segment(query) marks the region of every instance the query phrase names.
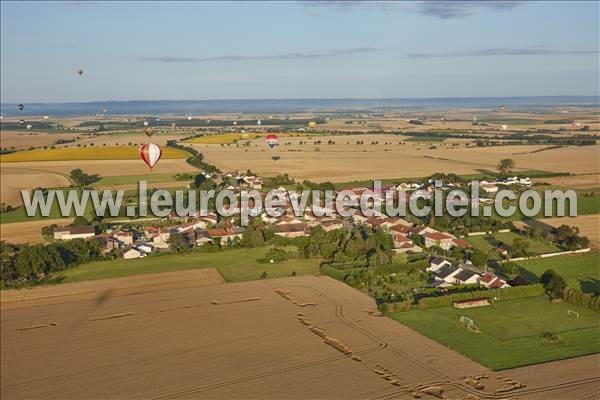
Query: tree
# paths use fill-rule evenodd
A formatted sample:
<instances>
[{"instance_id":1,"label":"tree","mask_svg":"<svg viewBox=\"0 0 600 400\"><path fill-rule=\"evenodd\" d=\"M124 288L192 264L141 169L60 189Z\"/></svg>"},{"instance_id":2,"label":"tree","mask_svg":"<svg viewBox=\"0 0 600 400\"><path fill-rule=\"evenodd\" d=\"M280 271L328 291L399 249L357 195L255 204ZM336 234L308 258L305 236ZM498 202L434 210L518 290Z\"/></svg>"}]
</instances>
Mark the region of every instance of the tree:
<instances>
[{"instance_id":1,"label":"tree","mask_svg":"<svg viewBox=\"0 0 600 400\"><path fill-rule=\"evenodd\" d=\"M476 266L485 266L487 261L487 257L485 253L479 249L475 248L472 252L471 254L470 261Z\"/></svg>"},{"instance_id":2,"label":"tree","mask_svg":"<svg viewBox=\"0 0 600 400\"><path fill-rule=\"evenodd\" d=\"M514 160L510 159L503 159L498 163L497 168L502 176L507 176L511 173L514 168L516 164Z\"/></svg>"},{"instance_id":3,"label":"tree","mask_svg":"<svg viewBox=\"0 0 600 400\"><path fill-rule=\"evenodd\" d=\"M540 277L540 282L544 285L547 294L552 298L561 298L563 291L567 287L565 280L553 270L549 269Z\"/></svg>"},{"instance_id":4,"label":"tree","mask_svg":"<svg viewBox=\"0 0 600 400\"><path fill-rule=\"evenodd\" d=\"M528 255L528 251L529 243L527 239L521 238L515 238L512 243L511 250L512 256L515 257L521 257L526 256Z\"/></svg>"},{"instance_id":5,"label":"tree","mask_svg":"<svg viewBox=\"0 0 600 400\"><path fill-rule=\"evenodd\" d=\"M520 270L518 265L514 262L508 262L501 264L502 271L508 276L512 279L513 279L518 275Z\"/></svg>"},{"instance_id":6,"label":"tree","mask_svg":"<svg viewBox=\"0 0 600 400\"><path fill-rule=\"evenodd\" d=\"M169 238L167 242L171 250L176 253L184 252L188 251L191 247L187 241L182 233L176 232L178 233L171 233Z\"/></svg>"}]
</instances>

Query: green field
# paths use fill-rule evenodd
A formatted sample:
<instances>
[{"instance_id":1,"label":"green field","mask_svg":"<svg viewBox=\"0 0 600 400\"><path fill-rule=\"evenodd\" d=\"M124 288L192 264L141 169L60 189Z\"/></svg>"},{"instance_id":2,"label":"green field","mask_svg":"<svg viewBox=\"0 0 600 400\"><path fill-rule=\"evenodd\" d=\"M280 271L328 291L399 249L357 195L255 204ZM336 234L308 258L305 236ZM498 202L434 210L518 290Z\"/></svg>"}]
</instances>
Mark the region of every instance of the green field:
<instances>
[{"instance_id":1,"label":"green field","mask_svg":"<svg viewBox=\"0 0 600 400\"><path fill-rule=\"evenodd\" d=\"M569 255L521 261L517 262L523 271L522 275L528 279L536 282L542 274L548 269L552 269L565 279L569 287L587 293L593 293L600 292L600 253L596 252L591 252L582 254Z\"/></svg>"},{"instance_id":2,"label":"green field","mask_svg":"<svg viewBox=\"0 0 600 400\"><path fill-rule=\"evenodd\" d=\"M519 235L513 232L509 232L507 233L494 233L493 235L477 236L470 236L467 240L471 243L473 247L482 251L486 254L495 247L492 243L499 241L511 246L515 238L522 238L527 240L529 244L528 252L534 255L560 251L557 247L548 240L536 240Z\"/></svg>"},{"instance_id":3,"label":"green field","mask_svg":"<svg viewBox=\"0 0 600 400\"><path fill-rule=\"evenodd\" d=\"M149 183L157 183L166 182L177 181L175 174L146 174L144 175L137 175L115 176L102 177L101 179L93 184L93 186L117 185L132 184L137 184L140 180L144 180ZM182 186L184 183L182 180Z\"/></svg>"},{"instance_id":4,"label":"green field","mask_svg":"<svg viewBox=\"0 0 600 400\"><path fill-rule=\"evenodd\" d=\"M543 296L495 302L492 306L462 310L447 307L396 313L390 316L397 321L493 370L499 370L534 364L600 352L600 314L565 303L551 303ZM471 332L458 322L462 315L472 319L482 333ZM546 333L552 333L558 342L550 342L542 336ZM567 315L567 309L579 312L580 318Z\"/></svg>"},{"instance_id":5,"label":"green field","mask_svg":"<svg viewBox=\"0 0 600 400\"><path fill-rule=\"evenodd\" d=\"M556 217L557 213L556 201L553 202L552 207L552 215L545 215L544 202L544 191L560 189L565 191L570 189L562 187L560 188L555 187L543 186L540 188L535 188L539 193L542 200L542 207L536 216L532 217L527 217L522 214L519 209L516 201L510 202L505 202L504 208L507 208L511 205L517 206L516 212L512 215L508 217L502 217L496 214L495 210L493 207L492 217L504 221L515 221L533 218ZM588 190L576 190L577 198L577 215L581 215L600 214L600 194L597 189ZM570 208L569 202L565 202L564 212L566 216L568 216ZM592 192L596 194L592 196L588 194Z\"/></svg>"},{"instance_id":6,"label":"green field","mask_svg":"<svg viewBox=\"0 0 600 400\"><path fill-rule=\"evenodd\" d=\"M216 268L227 282L254 280L259 279L264 270L269 278L291 276L294 270L298 275L307 274L319 275L320 259L306 259L300 258L272 264L257 261L264 257L268 250L267 246L262 248L225 250L212 253L193 252L184 254L170 254L150 256L140 259L127 260L123 259L92 262L65 271L56 276L56 280L62 282L73 282L118 277L140 274L154 273L203 268Z\"/></svg>"}]
</instances>

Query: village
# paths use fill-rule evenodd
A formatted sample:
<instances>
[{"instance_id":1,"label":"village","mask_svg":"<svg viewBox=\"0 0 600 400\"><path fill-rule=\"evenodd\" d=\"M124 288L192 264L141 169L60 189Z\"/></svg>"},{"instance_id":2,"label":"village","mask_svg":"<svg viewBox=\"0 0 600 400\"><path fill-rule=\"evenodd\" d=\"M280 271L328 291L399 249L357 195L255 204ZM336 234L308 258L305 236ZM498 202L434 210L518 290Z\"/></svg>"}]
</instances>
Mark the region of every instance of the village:
<instances>
[{"instance_id":1,"label":"village","mask_svg":"<svg viewBox=\"0 0 600 400\"><path fill-rule=\"evenodd\" d=\"M468 259L461 259L457 265L440 256L438 252L468 251L472 245L464 238L439 230L418 221L413 222L399 217L390 217L381 212L369 217L363 215L359 210L351 217L342 217L331 210L325 209L322 216L317 216L307 207L302 217L295 217L289 199L284 213L278 217L271 216L263 210L259 217L264 225L277 236L288 239L309 236L311 231L318 227L326 232L343 229L350 230L363 226L386 233L392 240L394 254L419 254L428 259L427 271L433 275L432 287L442 290L452 286L476 284L488 288L505 288L511 285L528 284L524 280L510 282L507 277L500 277L489 271L486 265L475 265ZM173 251L174 245L190 249L208 245L223 249L230 247L242 238L245 228L239 225L239 219L222 217L213 212L203 215L193 214L182 217L173 211L168 217L160 219L158 224L138 225L113 224L102 232L93 225L54 227L53 240L67 240L78 239L95 240L100 243L103 254L125 259L136 259ZM433 192L435 179L433 177L424 181L404 182L374 190L366 187L354 187L346 188L359 196L367 191L373 200L369 204L378 201L385 204L387 198L403 201L399 194L404 193L408 203L408 195L414 191ZM220 182L220 187L238 193L242 190L265 190L264 180L255 175L238 171L221 174L203 173L204 178ZM481 186L485 193L494 193L501 186L519 189L531 187L532 183L530 178L511 177L502 179L481 181ZM466 185L458 180L446 179L440 187L445 191L459 188ZM501 259L509 259L508 245L499 244L495 250ZM284 196L288 189L282 185L272 191ZM478 202L483 203L492 201L483 195ZM507 228L498 231L508 232Z\"/></svg>"}]
</instances>

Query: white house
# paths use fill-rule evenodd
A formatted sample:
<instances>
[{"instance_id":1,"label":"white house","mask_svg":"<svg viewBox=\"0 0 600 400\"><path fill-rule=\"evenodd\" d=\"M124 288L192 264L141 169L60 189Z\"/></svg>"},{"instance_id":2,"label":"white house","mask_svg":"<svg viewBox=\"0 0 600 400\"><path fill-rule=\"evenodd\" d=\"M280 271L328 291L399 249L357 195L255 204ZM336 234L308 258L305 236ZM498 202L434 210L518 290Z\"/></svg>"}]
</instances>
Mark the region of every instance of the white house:
<instances>
[{"instance_id":1,"label":"white house","mask_svg":"<svg viewBox=\"0 0 600 400\"><path fill-rule=\"evenodd\" d=\"M123 258L126 259L132 259L144 257L147 255L142 251L138 249L132 247L124 252L123 254Z\"/></svg>"},{"instance_id":2,"label":"white house","mask_svg":"<svg viewBox=\"0 0 600 400\"><path fill-rule=\"evenodd\" d=\"M456 284L477 284L479 281L479 275L473 272L468 270L460 269L459 273L453 276L454 282Z\"/></svg>"},{"instance_id":3,"label":"white house","mask_svg":"<svg viewBox=\"0 0 600 400\"><path fill-rule=\"evenodd\" d=\"M440 269L445 266L451 266L451 262L441 257L435 256L430 259L429 263L429 267L427 267L427 271L434 272L438 271Z\"/></svg>"},{"instance_id":4,"label":"white house","mask_svg":"<svg viewBox=\"0 0 600 400\"><path fill-rule=\"evenodd\" d=\"M443 233L439 232L434 232L430 233L426 233L424 236L425 242L425 247L428 248L434 246L440 247L445 250L449 250L454 246L453 237Z\"/></svg>"}]
</instances>

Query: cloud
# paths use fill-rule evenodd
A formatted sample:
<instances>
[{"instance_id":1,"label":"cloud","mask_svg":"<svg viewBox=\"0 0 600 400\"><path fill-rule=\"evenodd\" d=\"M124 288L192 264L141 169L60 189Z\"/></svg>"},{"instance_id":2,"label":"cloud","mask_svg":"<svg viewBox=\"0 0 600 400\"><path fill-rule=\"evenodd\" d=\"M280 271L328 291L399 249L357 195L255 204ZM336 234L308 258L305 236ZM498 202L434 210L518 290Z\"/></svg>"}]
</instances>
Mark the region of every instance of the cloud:
<instances>
[{"instance_id":1,"label":"cloud","mask_svg":"<svg viewBox=\"0 0 600 400\"><path fill-rule=\"evenodd\" d=\"M488 10L511 10L521 3L518 1L423 1L418 3L417 12L423 15L441 18L442 19L461 18L476 14L487 9Z\"/></svg>"},{"instance_id":2,"label":"cloud","mask_svg":"<svg viewBox=\"0 0 600 400\"><path fill-rule=\"evenodd\" d=\"M381 9L385 11L398 10L442 19L461 18L477 14L486 10L498 11L507 10L511 10L519 5L523 2L511 0L501 1L492 0L486 1L476 1L470 0L466 1L452 0L426 0L424 1L400 2L388 1L302 1L302 4L309 7L318 7L335 11L346 11L358 8L365 9Z\"/></svg>"},{"instance_id":3,"label":"cloud","mask_svg":"<svg viewBox=\"0 0 600 400\"><path fill-rule=\"evenodd\" d=\"M346 55L366 53L379 51L379 49L372 47L355 47L357 48L340 49L336 49L324 51L300 52L283 53L267 55L251 54L239 54L210 57L190 57L168 56L154 56L138 57L138 61L172 63L194 63L217 62L233 62L248 61L281 60L306 59L311 59L328 58Z\"/></svg>"},{"instance_id":4,"label":"cloud","mask_svg":"<svg viewBox=\"0 0 600 400\"><path fill-rule=\"evenodd\" d=\"M520 48L492 48L440 53L411 53L406 55L407 58L418 59L441 58L481 57L492 56L501 56L522 55L526 56L531 55L567 55L590 54L598 54L599 50L563 50L548 48L539 45Z\"/></svg>"}]
</instances>

